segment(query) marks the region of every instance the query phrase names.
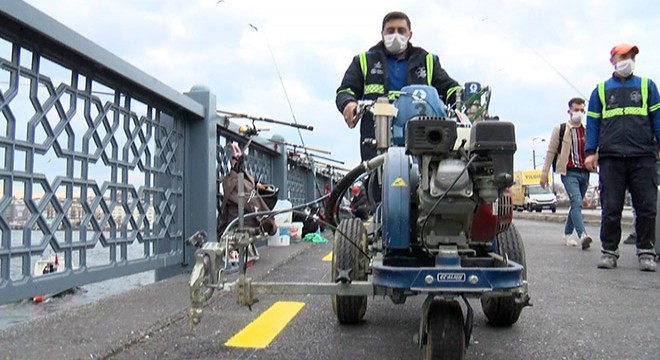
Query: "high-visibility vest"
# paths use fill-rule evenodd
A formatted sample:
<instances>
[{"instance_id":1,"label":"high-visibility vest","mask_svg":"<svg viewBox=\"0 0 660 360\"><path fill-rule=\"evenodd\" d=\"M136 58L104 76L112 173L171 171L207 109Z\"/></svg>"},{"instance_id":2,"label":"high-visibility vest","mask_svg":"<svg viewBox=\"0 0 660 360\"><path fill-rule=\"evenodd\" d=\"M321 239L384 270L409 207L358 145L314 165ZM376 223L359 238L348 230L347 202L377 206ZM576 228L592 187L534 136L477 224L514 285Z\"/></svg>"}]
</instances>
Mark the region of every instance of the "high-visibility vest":
<instances>
[{"instance_id":1,"label":"high-visibility vest","mask_svg":"<svg viewBox=\"0 0 660 360\"><path fill-rule=\"evenodd\" d=\"M375 94L379 95L384 94L384 84L367 84L366 80L368 72L367 55L366 51L359 54L359 59L362 75L363 73L364 85L363 93L365 96L371 94ZM427 85L431 86L433 77L433 56L431 53L427 53L426 58L426 71ZM388 93L388 99L393 100L397 98L400 92L391 89ZM450 93L449 91L447 96L449 96L453 91Z\"/></svg>"},{"instance_id":2,"label":"high-visibility vest","mask_svg":"<svg viewBox=\"0 0 660 360\"><path fill-rule=\"evenodd\" d=\"M606 119L618 116L629 115L644 116L648 116L648 78L642 77L641 80L641 107L626 106L608 109L607 106L605 96L605 82L600 82L597 87L598 94L602 107L601 113L600 115L602 119Z\"/></svg>"},{"instance_id":3,"label":"high-visibility vest","mask_svg":"<svg viewBox=\"0 0 660 360\"><path fill-rule=\"evenodd\" d=\"M650 80L646 78L639 78L641 83L639 87L635 86L615 87L606 89L606 81L598 84L596 90L602 109L598 112L588 112L589 117L600 119L598 138L598 153L602 156L651 156L657 153L657 146L654 140L653 127L649 118L649 113L657 109L659 103L649 107L649 86Z\"/></svg>"}]
</instances>

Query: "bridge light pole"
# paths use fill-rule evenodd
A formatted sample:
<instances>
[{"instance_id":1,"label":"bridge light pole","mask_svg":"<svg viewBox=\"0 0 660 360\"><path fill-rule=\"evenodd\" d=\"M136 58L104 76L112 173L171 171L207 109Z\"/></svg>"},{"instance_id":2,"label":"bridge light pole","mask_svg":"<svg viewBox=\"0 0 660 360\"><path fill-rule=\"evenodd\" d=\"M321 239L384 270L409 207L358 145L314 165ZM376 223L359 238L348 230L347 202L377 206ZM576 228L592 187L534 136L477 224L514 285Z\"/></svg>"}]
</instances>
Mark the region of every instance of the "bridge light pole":
<instances>
[{"instance_id":1,"label":"bridge light pole","mask_svg":"<svg viewBox=\"0 0 660 360\"><path fill-rule=\"evenodd\" d=\"M535 141L537 140L541 140L539 141L543 142L547 141L544 138L540 137L535 137L534 139L533 137L532 143L533 165L533 169L536 169L536 163L535 146Z\"/></svg>"}]
</instances>

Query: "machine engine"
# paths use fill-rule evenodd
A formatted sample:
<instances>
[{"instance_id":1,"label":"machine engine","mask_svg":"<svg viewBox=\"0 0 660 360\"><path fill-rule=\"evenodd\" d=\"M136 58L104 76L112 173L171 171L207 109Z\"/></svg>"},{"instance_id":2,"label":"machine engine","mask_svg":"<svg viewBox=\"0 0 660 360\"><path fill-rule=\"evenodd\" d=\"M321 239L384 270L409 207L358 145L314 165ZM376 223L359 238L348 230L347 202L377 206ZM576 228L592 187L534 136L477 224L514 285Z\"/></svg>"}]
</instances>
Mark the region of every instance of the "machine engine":
<instances>
[{"instance_id":1,"label":"machine engine","mask_svg":"<svg viewBox=\"0 0 660 360\"><path fill-rule=\"evenodd\" d=\"M484 242L492 240L498 232L498 200L513 182L513 156L516 149L514 125L510 122L484 119L473 123L460 121L460 113L458 119L445 117L413 116L405 125L405 152L414 156L417 166L413 166L411 171L417 171L419 177L416 192L411 192L411 203L416 205L416 227L417 239L410 240L429 249L436 249L443 245L454 245L465 246L469 242ZM483 224L489 224L485 230ZM493 219L480 218L489 216Z\"/></svg>"}]
</instances>

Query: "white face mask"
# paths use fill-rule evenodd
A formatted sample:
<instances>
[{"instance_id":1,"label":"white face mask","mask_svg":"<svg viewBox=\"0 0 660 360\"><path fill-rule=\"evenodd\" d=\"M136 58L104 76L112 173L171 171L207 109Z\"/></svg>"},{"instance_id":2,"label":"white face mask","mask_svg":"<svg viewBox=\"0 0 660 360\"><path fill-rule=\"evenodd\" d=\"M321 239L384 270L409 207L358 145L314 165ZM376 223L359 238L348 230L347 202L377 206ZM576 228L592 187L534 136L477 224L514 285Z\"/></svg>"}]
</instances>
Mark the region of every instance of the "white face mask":
<instances>
[{"instance_id":1,"label":"white face mask","mask_svg":"<svg viewBox=\"0 0 660 360\"><path fill-rule=\"evenodd\" d=\"M406 50L408 43L409 38L401 34L395 33L393 34L388 34L383 36L385 46L388 51L393 54L399 54Z\"/></svg>"},{"instance_id":2,"label":"white face mask","mask_svg":"<svg viewBox=\"0 0 660 360\"><path fill-rule=\"evenodd\" d=\"M620 61L615 64L615 72L619 75L623 77L627 77L631 75L633 72L635 68L635 64L634 60L630 59L626 59Z\"/></svg>"},{"instance_id":3,"label":"white face mask","mask_svg":"<svg viewBox=\"0 0 660 360\"><path fill-rule=\"evenodd\" d=\"M576 112L572 112L571 115L570 122L575 125L578 125L582 123L585 117L585 115L583 112L577 111Z\"/></svg>"}]
</instances>

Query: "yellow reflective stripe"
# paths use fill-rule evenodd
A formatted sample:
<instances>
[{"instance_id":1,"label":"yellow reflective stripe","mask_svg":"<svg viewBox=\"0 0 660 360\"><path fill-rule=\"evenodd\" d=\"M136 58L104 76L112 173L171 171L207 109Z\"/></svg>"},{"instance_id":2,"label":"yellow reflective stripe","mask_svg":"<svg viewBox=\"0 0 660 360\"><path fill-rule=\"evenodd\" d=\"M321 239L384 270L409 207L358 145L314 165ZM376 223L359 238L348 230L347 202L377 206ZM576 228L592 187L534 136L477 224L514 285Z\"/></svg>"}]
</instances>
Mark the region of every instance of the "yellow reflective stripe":
<instances>
[{"instance_id":1,"label":"yellow reflective stripe","mask_svg":"<svg viewBox=\"0 0 660 360\"><path fill-rule=\"evenodd\" d=\"M356 95L354 91L352 89L348 88L347 89L339 90L337 93L337 95L341 93L345 93L344 92L349 94L355 97Z\"/></svg>"},{"instance_id":2,"label":"yellow reflective stripe","mask_svg":"<svg viewBox=\"0 0 660 360\"><path fill-rule=\"evenodd\" d=\"M366 79L367 71L367 65L366 52L365 54L364 52L359 54L359 58L361 70L363 75L363 79Z\"/></svg>"},{"instance_id":3,"label":"yellow reflective stripe","mask_svg":"<svg viewBox=\"0 0 660 360\"><path fill-rule=\"evenodd\" d=\"M459 88L461 87L458 85L456 86L451 88L447 91L446 100L448 100L451 95Z\"/></svg>"},{"instance_id":4,"label":"yellow reflective stripe","mask_svg":"<svg viewBox=\"0 0 660 360\"><path fill-rule=\"evenodd\" d=\"M599 83L597 88L600 101L601 101L602 109L603 113L605 111L606 107L605 97L604 82L600 82L602 83Z\"/></svg>"},{"instance_id":5,"label":"yellow reflective stripe","mask_svg":"<svg viewBox=\"0 0 660 360\"><path fill-rule=\"evenodd\" d=\"M384 94L384 85L380 84L364 84L363 95L374 94ZM366 81L367 71L368 71L367 64L367 58L365 52L359 54L360 65L362 73L365 81Z\"/></svg>"},{"instance_id":6,"label":"yellow reflective stripe","mask_svg":"<svg viewBox=\"0 0 660 360\"><path fill-rule=\"evenodd\" d=\"M643 77L641 79L641 84L642 104L642 108L647 109L648 107L647 103L648 95L648 82L647 78Z\"/></svg>"},{"instance_id":7,"label":"yellow reflective stripe","mask_svg":"<svg viewBox=\"0 0 660 360\"><path fill-rule=\"evenodd\" d=\"M395 100L399 97L401 92L400 91L396 91L392 90L388 92L388 99L391 100Z\"/></svg>"},{"instance_id":8,"label":"yellow reflective stripe","mask_svg":"<svg viewBox=\"0 0 660 360\"><path fill-rule=\"evenodd\" d=\"M647 109L640 107L626 107L624 108L619 108L608 110L603 111L603 119L605 119L617 116L628 115L633 115L644 116L648 115Z\"/></svg>"},{"instance_id":9,"label":"yellow reflective stripe","mask_svg":"<svg viewBox=\"0 0 660 360\"><path fill-rule=\"evenodd\" d=\"M364 95L376 93L377 94L384 94L384 85L380 84L368 84L370 85L365 85L364 90Z\"/></svg>"},{"instance_id":10,"label":"yellow reflective stripe","mask_svg":"<svg viewBox=\"0 0 660 360\"><path fill-rule=\"evenodd\" d=\"M589 116L593 118L600 118L601 116L601 114L594 112L587 112L587 116Z\"/></svg>"},{"instance_id":11,"label":"yellow reflective stripe","mask_svg":"<svg viewBox=\"0 0 660 360\"><path fill-rule=\"evenodd\" d=\"M624 114L630 115L634 115L647 116L648 114L648 112L646 108L633 107L629 107L627 108L623 108L624 112Z\"/></svg>"},{"instance_id":12,"label":"yellow reflective stripe","mask_svg":"<svg viewBox=\"0 0 660 360\"><path fill-rule=\"evenodd\" d=\"M431 53L427 53L426 58L426 66L427 82L430 87L432 85L433 69L433 56Z\"/></svg>"},{"instance_id":13,"label":"yellow reflective stripe","mask_svg":"<svg viewBox=\"0 0 660 360\"><path fill-rule=\"evenodd\" d=\"M657 110L660 109L660 103L657 104L652 106L650 108L649 106L649 111L652 112Z\"/></svg>"}]
</instances>

